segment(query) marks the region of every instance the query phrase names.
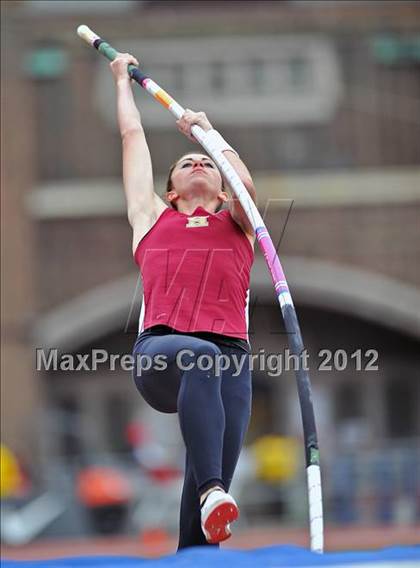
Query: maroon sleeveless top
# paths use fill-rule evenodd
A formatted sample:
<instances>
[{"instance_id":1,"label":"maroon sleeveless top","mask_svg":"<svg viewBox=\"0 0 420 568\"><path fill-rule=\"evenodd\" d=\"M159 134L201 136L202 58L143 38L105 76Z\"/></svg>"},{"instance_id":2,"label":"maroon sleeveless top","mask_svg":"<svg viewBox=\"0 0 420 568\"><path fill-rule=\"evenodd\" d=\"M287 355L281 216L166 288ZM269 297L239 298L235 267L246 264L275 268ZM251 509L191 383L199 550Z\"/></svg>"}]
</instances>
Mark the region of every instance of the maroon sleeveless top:
<instances>
[{"instance_id":1,"label":"maroon sleeveless top","mask_svg":"<svg viewBox=\"0 0 420 568\"><path fill-rule=\"evenodd\" d=\"M199 205L190 216L168 207L163 212L155 224L140 241L134 255L135 260L140 269L144 293L139 325L139 332L162 324L180 332L209 332L248 340L248 307L250 274L254 253L252 244L226 208L212 215Z\"/></svg>"}]
</instances>

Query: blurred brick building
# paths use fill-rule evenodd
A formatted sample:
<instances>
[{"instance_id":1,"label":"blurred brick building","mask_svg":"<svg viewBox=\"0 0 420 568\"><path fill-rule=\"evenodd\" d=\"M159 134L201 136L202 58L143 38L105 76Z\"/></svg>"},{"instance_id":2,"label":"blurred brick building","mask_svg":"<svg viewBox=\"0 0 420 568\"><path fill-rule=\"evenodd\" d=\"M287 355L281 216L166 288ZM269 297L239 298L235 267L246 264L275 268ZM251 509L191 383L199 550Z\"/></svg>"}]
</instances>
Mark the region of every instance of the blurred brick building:
<instances>
[{"instance_id":1,"label":"blurred brick building","mask_svg":"<svg viewBox=\"0 0 420 568\"><path fill-rule=\"evenodd\" d=\"M94 346L129 354L135 335L137 275L130 251L130 231L125 214L121 178L121 146L115 123L114 86L107 62L80 41L74 30L84 22L121 50L130 50L139 57L148 73L187 107L206 110L211 120L240 153L254 174L262 211L285 268L296 304L305 342L311 357L311 371L322 446L326 454L355 436L362 445L377 446L388 440L412 439L420 435L419 399L420 281L418 228L420 208L420 8L413 2L136 2L26 2L2 3L3 174L2 185L2 437L29 458L90 450L125 450L124 426L141 402L128 373L105 372L41 373L35 371L35 347L56 347L65 352L89 353ZM292 371L275 378L257 371L254 376L254 413L249 439L269 430L300 436L301 427ZM251 335L253 350L280 351L288 345L264 261L258 253L253 273ZM141 109L154 165L158 192L164 191L163 178L171 161L193 146L175 130L172 118L138 89L137 99ZM369 349L378 350L378 372L356 371L353 358L344 371L319 371L321 349L345 350L349 358L360 348L366 369Z\"/></svg>"}]
</instances>

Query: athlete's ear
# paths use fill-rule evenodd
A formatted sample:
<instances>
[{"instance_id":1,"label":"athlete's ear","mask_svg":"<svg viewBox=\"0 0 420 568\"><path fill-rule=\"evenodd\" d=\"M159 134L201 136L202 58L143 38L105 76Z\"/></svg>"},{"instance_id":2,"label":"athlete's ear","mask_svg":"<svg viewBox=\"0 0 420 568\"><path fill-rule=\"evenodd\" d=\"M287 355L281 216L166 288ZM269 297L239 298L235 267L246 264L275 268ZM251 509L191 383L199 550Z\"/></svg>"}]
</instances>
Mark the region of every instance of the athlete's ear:
<instances>
[{"instance_id":1,"label":"athlete's ear","mask_svg":"<svg viewBox=\"0 0 420 568\"><path fill-rule=\"evenodd\" d=\"M173 190L172 190L166 193L166 200L170 203L174 202L179 196L177 192Z\"/></svg>"},{"instance_id":2,"label":"athlete's ear","mask_svg":"<svg viewBox=\"0 0 420 568\"><path fill-rule=\"evenodd\" d=\"M227 202L229 198L229 194L225 191L220 191L218 195L218 198L223 202Z\"/></svg>"}]
</instances>

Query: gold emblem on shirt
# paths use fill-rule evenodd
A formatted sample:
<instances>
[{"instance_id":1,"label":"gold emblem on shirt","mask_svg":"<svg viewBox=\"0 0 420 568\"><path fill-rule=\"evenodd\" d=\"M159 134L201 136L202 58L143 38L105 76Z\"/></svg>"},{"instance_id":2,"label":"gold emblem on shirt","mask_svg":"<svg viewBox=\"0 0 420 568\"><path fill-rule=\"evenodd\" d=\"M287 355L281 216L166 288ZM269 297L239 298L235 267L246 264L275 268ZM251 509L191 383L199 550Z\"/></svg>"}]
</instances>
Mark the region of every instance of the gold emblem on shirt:
<instances>
[{"instance_id":1,"label":"gold emblem on shirt","mask_svg":"<svg viewBox=\"0 0 420 568\"><path fill-rule=\"evenodd\" d=\"M188 217L186 227L189 228L201 227L208 226L209 224L208 220L208 216L194 216L192 217Z\"/></svg>"}]
</instances>

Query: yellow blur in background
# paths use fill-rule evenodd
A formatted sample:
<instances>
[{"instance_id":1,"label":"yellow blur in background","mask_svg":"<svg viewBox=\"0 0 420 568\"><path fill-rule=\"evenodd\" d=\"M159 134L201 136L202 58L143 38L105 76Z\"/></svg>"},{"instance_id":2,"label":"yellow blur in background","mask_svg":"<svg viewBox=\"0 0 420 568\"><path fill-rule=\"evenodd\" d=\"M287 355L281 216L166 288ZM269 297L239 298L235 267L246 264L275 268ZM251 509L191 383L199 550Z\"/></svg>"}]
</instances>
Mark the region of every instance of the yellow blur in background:
<instances>
[{"instance_id":1,"label":"yellow blur in background","mask_svg":"<svg viewBox=\"0 0 420 568\"><path fill-rule=\"evenodd\" d=\"M260 438L251 446L256 462L256 470L258 478L264 481L273 483L290 481L296 474L299 462L298 455L299 450L297 441L291 438L274 435L268 435Z\"/></svg>"},{"instance_id":2,"label":"yellow blur in background","mask_svg":"<svg viewBox=\"0 0 420 568\"><path fill-rule=\"evenodd\" d=\"M11 450L7 446L2 443L0 446L0 499L20 496L24 485L25 479L21 471L17 458Z\"/></svg>"}]
</instances>

